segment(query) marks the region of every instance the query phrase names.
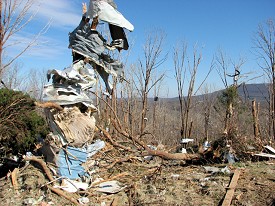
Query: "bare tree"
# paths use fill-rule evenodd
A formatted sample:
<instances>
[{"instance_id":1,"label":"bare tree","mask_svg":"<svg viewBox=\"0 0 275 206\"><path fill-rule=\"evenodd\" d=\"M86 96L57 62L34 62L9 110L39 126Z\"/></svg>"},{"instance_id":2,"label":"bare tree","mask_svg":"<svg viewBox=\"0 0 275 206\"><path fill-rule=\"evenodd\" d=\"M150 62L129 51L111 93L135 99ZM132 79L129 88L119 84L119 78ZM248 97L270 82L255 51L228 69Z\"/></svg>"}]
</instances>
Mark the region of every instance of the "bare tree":
<instances>
[{"instance_id":1,"label":"bare tree","mask_svg":"<svg viewBox=\"0 0 275 206\"><path fill-rule=\"evenodd\" d=\"M217 100L216 94L215 93L211 93L214 91L211 85L206 84L202 87L201 92L203 95L202 107L204 112L204 136L206 140L209 140L209 131L211 122L210 119L212 112L214 106Z\"/></svg>"},{"instance_id":2,"label":"bare tree","mask_svg":"<svg viewBox=\"0 0 275 206\"><path fill-rule=\"evenodd\" d=\"M26 81L25 88L22 89L22 90L27 92L29 95L37 100L42 101L43 95L43 89L46 84L47 84L47 80L46 76L47 72L44 68L44 70L41 70L31 69L27 74L26 78L25 76Z\"/></svg>"},{"instance_id":3,"label":"bare tree","mask_svg":"<svg viewBox=\"0 0 275 206\"><path fill-rule=\"evenodd\" d=\"M236 124L233 125L234 107L237 101L238 97L238 93L237 89L239 85L238 82L240 75L241 71L241 67L244 65L245 61L242 57L236 62L233 61L229 58L227 56L222 50L219 50L217 55L216 56L217 67L217 71L225 87L225 89L222 94L221 97L222 102L223 102L226 107L225 123L223 133L227 135L230 129L236 129ZM229 73L229 68L232 67L234 71L233 75ZM231 84L228 83L228 78L233 78L233 83Z\"/></svg>"},{"instance_id":4,"label":"bare tree","mask_svg":"<svg viewBox=\"0 0 275 206\"><path fill-rule=\"evenodd\" d=\"M23 31L26 26L30 23L36 14L31 12L31 8L34 4L36 0L0 0L0 11L1 9L0 18L0 78L2 78L3 73L10 67L12 63L13 63L24 53L31 47L37 44L38 38L44 33L45 33L49 25L48 23L44 28L43 27L38 34L31 38L30 38L29 42L25 45L23 49L19 51L13 56L9 56L6 60L4 63L4 56L5 50L9 48L9 47L13 47L19 44L22 44L22 42L17 41L11 41L12 37L19 33Z\"/></svg>"},{"instance_id":5,"label":"bare tree","mask_svg":"<svg viewBox=\"0 0 275 206\"><path fill-rule=\"evenodd\" d=\"M141 121L141 125L140 130L141 134L144 133L145 128L146 124L146 119L148 104L148 97L149 93L154 86L160 81L164 78L164 73L160 73L158 78L157 78L153 80L152 76L152 72L158 68L158 67L164 63L167 58L167 54L163 54L162 48L164 39L164 34L155 33L155 34L149 34L144 48L144 52L145 64L140 59L139 62L139 71L136 76L137 76L138 82L139 85L136 85L137 90L141 97L142 104Z\"/></svg>"},{"instance_id":6,"label":"bare tree","mask_svg":"<svg viewBox=\"0 0 275 206\"><path fill-rule=\"evenodd\" d=\"M270 107L269 112L270 126L269 133L270 135L274 140L275 136L275 27L274 20L270 19L269 18L264 25L260 24L257 31L255 41L254 43L255 45L256 54L259 59L260 63L259 64L262 70L265 72L269 79L271 84L270 100L269 103Z\"/></svg>"},{"instance_id":7,"label":"bare tree","mask_svg":"<svg viewBox=\"0 0 275 206\"><path fill-rule=\"evenodd\" d=\"M153 114L152 120L153 118L153 125L152 123L153 129L153 134L157 133L156 132L157 124L156 126L157 120L156 115L157 111L157 107L159 100L159 96L158 98L160 90L160 89L163 82L162 80L164 79L162 79L155 85L154 89L154 93L153 106L153 112L152 116ZM158 77L159 78L157 74L154 81L157 81Z\"/></svg>"},{"instance_id":8,"label":"bare tree","mask_svg":"<svg viewBox=\"0 0 275 206\"><path fill-rule=\"evenodd\" d=\"M190 61L188 57L187 52L187 44L183 42L183 45L179 48L174 49L174 59L175 77L177 82L178 96L180 105L181 127L181 138L189 138L191 135L193 122L190 119L190 112L192 100L192 96L196 93L202 85L210 73L213 67L213 64L210 68L208 73L205 78L200 85L196 91L195 88L195 83L199 65L200 65L202 58L201 52L199 52L195 46L193 51L193 55ZM187 85L187 95L185 98L184 89L185 85Z\"/></svg>"}]
</instances>

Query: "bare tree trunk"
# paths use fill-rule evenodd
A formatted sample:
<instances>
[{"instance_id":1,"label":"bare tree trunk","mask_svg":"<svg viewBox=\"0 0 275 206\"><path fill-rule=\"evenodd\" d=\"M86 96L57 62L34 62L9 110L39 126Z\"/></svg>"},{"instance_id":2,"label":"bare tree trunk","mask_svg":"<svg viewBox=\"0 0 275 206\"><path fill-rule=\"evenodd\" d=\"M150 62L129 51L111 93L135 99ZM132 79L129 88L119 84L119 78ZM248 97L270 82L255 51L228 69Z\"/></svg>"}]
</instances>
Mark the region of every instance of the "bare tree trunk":
<instances>
[{"instance_id":1,"label":"bare tree trunk","mask_svg":"<svg viewBox=\"0 0 275 206\"><path fill-rule=\"evenodd\" d=\"M146 117L147 113L148 97L147 93L145 92L143 92L142 103L141 119L140 131L141 135L144 131L146 126L146 122L147 118Z\"/></svg>"},{"instance_id":2,"label":"bare tree trunk","mask_svg":"<svg viewBox=\"0 0 275 206\"><path fill-rule=\"evenodd\" d=\"M258 117L259 109L259 105L260 104L256 105L256 101L254 99L252 102L252 111L253 121L254 135L257 139L258 138L260 134L259 126Z\"/></svg>"},{"instance_id":3,"label":"bare tree trunk","mask_svg":"<svg viewBox=\"0 0 275 206\"><path fill-rule=\"evenodd\" d=\"M272 120L272 136L274 140L275 138L275 66L273 62L272 69L272 112L271 116ZM272 65L272 62L271 63Z\"/></svg>"},{"instance_id":4,"label":"bare tree trunk","mask_svg":"<svg viewBox=\"0 0 275 206\"><path fill-rule=\"evenodd\" d=\"M192 95L194 95L194 87L197 73L199 64L200 64L202 58L201 54L197 52L196 48L194 48L192 65L189 61L186 64L185 62L187 50L187 45L183 43L181 50L177 49L174 50L174 60L175 76L177 83L178 94L180 107L181 123L181 138L188 138L191 136L192 128L192 122L190 122L190 118L189 118L192 100ZM184 96L184 85L188 80L186 79L190 78L188 86L188 93L186 99Z\"/></svg>"},{"instance_id":5,"label":"bare tree trunk","mask_svg":"<svg viewBox=\"0 0 275 206\"><path fill-rule=\"evenodd\" d=\"M269 134L271 139L275 140L275 25L272 19L268 19L270 20L267 20L265 25L259 25L257 33L258 37L255 40L256 55L257 53L258 59L262 60L259 65L261 65L261 69L266 73L270 80L271 86L270 92L269 107L270 110L269 115L269 125L270 129Z\"/></svg>"},{"instance_id":6,"label":"bare tree trunk","mask_svg":"<svg viewBox=\"0 0 275 206\"><path fill-rule=\"evenodd\" d=\"M155 134L156 130L156 102L154 99L153 106L153 134Z\"/></svg>"},{"instance_id":7,"label":"bare tree trunk","mask_svg":"<svg viewBox=\"0 0 275 206\"><path fill-rule=\"evenodd\" d=\"M3 43L3 34L4 30L3 32L2 16L2 0L0 2L0 80L2 77L2 69L3 71L2 66L2 59Z\"/></svg>"},{"instance_id":8,"label":"bare tree trunk","mask_svg":"<svg viewBox=\"0 0 275 206\"><path fill-rule=\"evenodd\" d=\"M140 133L143 134L145 130L147 118L148 100L148 96L151 89L155 87L163 78L164 77L164 73L160 74L156 80L152 80L152 72L158 68L159 66L165 62L167 58L167 53L164 57L160 57L162 56L162 46L164 38L164 35L160 35L158 32L155 36L148 36L144 51L145 59L145 64L143 64L141 60L140 63L140 68L138 78L139 83L141 88L137 88L141 96L142 102L141 122L140 123Z\"/></svg>"},{"instance_id":9,"label":"bare tree trunk","mask_svg":"<svg viewBox=\"0 0 275 206\"><path fill-rule=\"evenodd\" d=\"M150 78L150 74L147 69L146 73L145 86L144 90L142 94L142 105L141 122L141 128L140 130L141 134L144 133L144 132L146 126L146 122L147 118L146 117L147 113L148 97L148 86Z\"/></svg>"},{"instance_id":10,"label":"bare tree trunk","mask_svg":"<svg viewBox=\"0 0 275 206\"><path fill-rule=\"evenodd\" d=\"M207 141L209 137L209 126L210 112L210 108L207 108L206 112L205 110L205 129L204 127L205 131L205 137Z\"/></svg>"},{"instance_id":11,"label":"bare tree trunk","mask_svg":"<svg viewBox=\"0 0 275 206\"><path fill-rule=\"evenodd\" d=\"M273 114L272 110L273 106L271 105L274 105L273 102L274 99L272 98L273 96L273 88L272 90L273 85L272 84L269 88L269 101L270 99L269 104L269 112L268 121L269 119L268 126L269 130L268 133L271 138L272 134L272 129L273 131L272 122L272 114Z\"/></svg>"},{"instance_id":12,"label":"bare tree trunk","mask_svg":"<svg viewBox=\"0 0 275 206\"><path fill-rule=\"evenodd\" d=\"M224 132L222 133L227 134L228 134L229 130L230 121L233 114L233 105L231 101L227 106L226 111L225 121Z\"/></svg>"}]
</instances>

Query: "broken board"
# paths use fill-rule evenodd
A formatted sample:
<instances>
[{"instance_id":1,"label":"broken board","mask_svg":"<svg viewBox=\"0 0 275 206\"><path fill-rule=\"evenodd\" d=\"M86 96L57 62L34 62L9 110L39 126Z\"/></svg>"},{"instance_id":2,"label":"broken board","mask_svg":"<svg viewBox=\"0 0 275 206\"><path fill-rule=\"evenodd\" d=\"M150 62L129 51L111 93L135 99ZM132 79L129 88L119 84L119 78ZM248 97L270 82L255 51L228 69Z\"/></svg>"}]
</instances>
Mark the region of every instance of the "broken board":
<instances>
[{"instance_id":1,"label":"broken board","mask_svg":"<svg viewBox=\"0 0 275 206\"><path fill-rule=\"evenodd\" d=\"M241 170L240 169L236 169L236 171L235 171L229 186L229 189L228 189L223 202L222 205L223 206L230 206L231 204L232 199L234 195L235 189L237 185L237 182L241 173Z\"/></svg>"}]
</instances>

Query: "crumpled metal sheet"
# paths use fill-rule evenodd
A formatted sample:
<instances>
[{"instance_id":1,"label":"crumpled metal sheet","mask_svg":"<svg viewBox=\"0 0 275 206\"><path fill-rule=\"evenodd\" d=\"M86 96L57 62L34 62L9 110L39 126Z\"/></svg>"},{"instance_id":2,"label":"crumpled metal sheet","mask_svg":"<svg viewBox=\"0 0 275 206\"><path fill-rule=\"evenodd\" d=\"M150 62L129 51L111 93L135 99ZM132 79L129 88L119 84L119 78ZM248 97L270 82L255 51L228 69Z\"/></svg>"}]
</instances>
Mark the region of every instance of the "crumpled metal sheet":
<instances>
[{"instance_id":1,"label":"crumpled metal sheet","mask_svg":"<svg viewBox=\"0 0 275 206\"><path fill-rule=\"evenodd\" d=\"M86 107L91 109L95 112L97 110L93 103L92 99L84 92L87 90L95 86L97 80L93 70L89 65L90 64L85 64L83 60L82 60L75 64L74 64L62 71L60 70L49 70L47 76L48 80L52 79L52 84L46 85L44 86L43 95L43 101L50 102L54 102L60 105L73 105L79 103L83 104Z\"/></svg>"},{"instance_id":2,"label":"crumpled metal sheet","mask_svg":"<svg viewBox=\"0 0 275 206\"><path fill-rule=\"evenodd\" d=\"M90 25L87 23L83 24L83 20L82 20L78 27L72 32L69 35L69 48L88 59L91 62L101 67L109 74L110 74L115 77L119 76L123 74L123 64L120 62L111 58L109 55L104 53L104 52L107 47L106 40L95 30L91 30L89 26L86 29L86 25Z\"/></svg>"},{"instance_id":3,"label":"crumpled metal sheet","mask_svg":"<svg viewBox=\"0 0 275 206\"><path fill-rule=\"evenodd\" d=\"M108 48L106 41L96 30L91 30L89 24L82 19L79 25L73 32L69 34L69 47L75 52L86 58L89 62L99 74L104 82L107 90L111 95L112 91L112 86L108 79L110 74L111 75L116 78L118 77L123 79L123 64L120 62L111 58L110 55L104 53L105 48Z\"/></svg>"},{"instance_id":4,"label":"crumpled metal sheet","mask_svg":"<svg viewBox=\"0 0 275 206\"><path fill-rule=\"evenodd\" d=\"M82 91L81 91L79 87L69 86L68 86L61 84L54 84L56 85L50 84L52 85L48 85L44 86L43 95L43 101L48 102L55 102L59 104L60 105L73 105L79 103L81 103L88 107L96 107L92 105L93 101Z\"/></svg>"},{"instance_id":5,"label":"crumpled metal sheet","mask_svg":"<svg viewBox=\"0 0 275 206\"><path fill-rule=\"evenodd\" d=\"M93 100L87 95L87 91L92 87L94 87L97 81L94 71L91 66L82 60L63 70L49 70L47 76L48 80L52 80L52 84L44 86L43 95L43 101L56 103L64 107L63 111L58 111L47 109L45 111L52 133L58 137L57 140L59 144L63 145L82 146L86 143L92 141L94 135L95 125L95 118L91 115L98 110L93 104Z\"/></svg>"},{"instance_id":6,"label":"crumpled metal sheet","mask_svg":"<svg viewBox=\"0 0 275 206\"><path fill-rule=\"evenodd\" d=\"M97 16L101 20L109 23L126 29L130 31L132 31L134 30L134 26L117 10L115 5L113 1L107 0L90 0L89 8L87 12L87 17L92 19L93 18Z\"/></svg>"},{"instance_id":7,"label":"crumpled metal sheet","mask_svg":"<svg viewBox=\"0 0 275 206\"><path fill-rule=\"evenodd\" d=\"M70 66L63 70L58 70L54 69L52 70L48 70L47 74L48 82L52 77L52 83L55 84L67 84L76 85L80 86L82 90L85 90L91 88L95 86L97 81L93 68L82 60Z\"/></svg>"}]
</instances>

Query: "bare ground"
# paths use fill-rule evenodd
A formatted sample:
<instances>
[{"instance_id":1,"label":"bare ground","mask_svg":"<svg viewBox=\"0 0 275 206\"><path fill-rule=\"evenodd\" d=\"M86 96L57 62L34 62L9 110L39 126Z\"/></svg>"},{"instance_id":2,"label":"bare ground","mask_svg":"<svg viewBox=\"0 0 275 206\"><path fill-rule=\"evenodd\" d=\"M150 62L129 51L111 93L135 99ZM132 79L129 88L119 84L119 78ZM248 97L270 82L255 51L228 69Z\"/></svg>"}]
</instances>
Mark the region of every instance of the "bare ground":
<instances>
[{"instance_id":1,"label":"bare ground","mask_svg":"<svg viewBox=\"0 0 275 206\"><path fill-rule=\"evenodd\" d=\"M72 194L64 193L71 197L77 199L84 196L89 198L89 203L85 205L110 205L114 206L133 205L165 205L169 206L184 205L221 205L225 195L234 171L237 168L241 168L241 173L234 194L231 205L259 206L266 205L270 206L275 205L275 160L256 162L236 163L232 165L210 165L216 167L223 168L226 166L230 169L231 174L218 173L214 174L209 173L200 165L187 165L183 162L175 161L163 161L157 158L149 163L132 161L121 163L109 169L101 170L100 176L106 179L118 176L117 180L126 185L127 187L117 194L109 195L97 192L92 188L86 191ZM10 176L8 175L0 180L0 205L11 205L15 206L24 205L39 205L43 206L56 205L74 205L71 201L67 200L63 197L54 193L44 185L49 182L44 173L37 165L30 164L27 168L21 169L17 177L18 185L18 191L13 187Z\"/></svg>"}]
</instances>

